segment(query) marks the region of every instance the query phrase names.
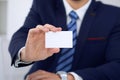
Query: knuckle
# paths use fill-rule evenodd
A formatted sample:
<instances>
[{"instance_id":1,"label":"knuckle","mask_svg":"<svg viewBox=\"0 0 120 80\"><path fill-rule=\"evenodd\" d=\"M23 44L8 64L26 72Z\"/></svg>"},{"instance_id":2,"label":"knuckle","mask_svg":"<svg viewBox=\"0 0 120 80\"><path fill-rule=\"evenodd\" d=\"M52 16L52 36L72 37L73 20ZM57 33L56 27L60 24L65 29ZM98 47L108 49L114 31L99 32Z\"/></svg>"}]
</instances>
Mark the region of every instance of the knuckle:
<instances>
[{"instance_id":1,"label":"knuckle","mask_svg":"<svg viewBox=\"0 0 120 80\"><path fill-rule=\"evenodd\" d=\"M41 27L43 25L38 25L35 27Z\"/></svg>"},{"instance_id":2,"label":"knuckle","mask_svg":"<svg viewBox=\"0 0 120 80\"><path fill-rule=\"evenodd\" d=\"M40 25L37 25L36 28L39 28Z\"/></svg>"},{"instance_id":3,"label":"knuckle","mask_svg":"<svg viewBox=\"0 0 120 80\"><path fill-rule=\"evenodd\" d=\"M43 26L41 25L37 25L39 26L35 27L41 30L43 29Z\"/></svg>"},{"instance_id":4,"label":"knuckle","mask_svg":"<svg viewBox=\"0 0 120 80\"><path fill-rule=\"evenodd\" d=\"M45 26L50 26L50 24L45 24Z\"/></svg>"},{"instance_id":5,"label":"knuckle","mask_svg":"<svg viewBox=\"0 0 120 80\"><path fill-rule=\"evenodd\" d=\"M31 29L30 28L29 33L31 33L35 30L33 29Z\"/></svg>"},{"instance_id":6,"label":"knuckle","mask_svg":"<svg viewBox=\"0 0 120 80\"><path fill-rule=\"evenodd\" d=\"M47 24L45 24L45 27L49 28L53 28L53 25Z\"/></svg>"}]
</instances>

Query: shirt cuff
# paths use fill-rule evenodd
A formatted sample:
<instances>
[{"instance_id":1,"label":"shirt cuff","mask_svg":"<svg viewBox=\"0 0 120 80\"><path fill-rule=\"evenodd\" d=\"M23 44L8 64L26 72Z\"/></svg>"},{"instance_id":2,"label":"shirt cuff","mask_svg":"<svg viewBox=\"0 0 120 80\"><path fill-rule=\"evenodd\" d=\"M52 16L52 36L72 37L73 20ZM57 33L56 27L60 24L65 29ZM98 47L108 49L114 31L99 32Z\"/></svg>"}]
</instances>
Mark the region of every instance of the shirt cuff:
<instances>
[{"instance_id":1,"label":"shirt cuff","mask_svg":"<svg viewBox=\"0 0 120 80\"><path fill-rule=\"evenodd\" d=\"M83 78L74 72L69 72L69 74L73 75L75 79L76 80L83 80Z\"/></svg>"},{"instance_id":2,"label":"shirt cuff","mask_svg":"<svg viewBox=\"0 0 120 80\"><path fill-rule=\"evenodd\" d=\"M21 60L20 56L22 49L26 48L24 47L22 47L19 51L15 61L15 65L14 63L15 67L19 67L19 64L31 64L33 62L26 62Z\"/></svg>"}]
</instances>

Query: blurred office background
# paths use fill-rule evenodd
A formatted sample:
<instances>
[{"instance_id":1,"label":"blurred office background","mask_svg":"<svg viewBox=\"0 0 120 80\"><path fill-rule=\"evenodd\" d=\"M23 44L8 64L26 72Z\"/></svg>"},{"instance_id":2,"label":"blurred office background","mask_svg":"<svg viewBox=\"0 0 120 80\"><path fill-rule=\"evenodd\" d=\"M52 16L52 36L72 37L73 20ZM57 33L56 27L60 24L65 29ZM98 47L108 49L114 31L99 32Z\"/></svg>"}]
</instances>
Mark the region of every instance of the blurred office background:
<instances>
[{"instance_id":1,"label":"blurred office background","mask_svg":"<svg viewBox=\"0 0 120 80\"><path fill-rule=\"evenodd\" d=\"M27 15L32 3L32 0L0 0L0 80L23 80L23 78L25 74L29 69L32 66L21 68L14 68L14 66L11 67L11 59L8 51L8 47L10 39L12 35L17 29L21 27L25 19L26 15ZM119 6L120 8L120 0L100 0L98 1L102 1L107 4L111 4L117 6Z\"/></svg>"}]
</instances>

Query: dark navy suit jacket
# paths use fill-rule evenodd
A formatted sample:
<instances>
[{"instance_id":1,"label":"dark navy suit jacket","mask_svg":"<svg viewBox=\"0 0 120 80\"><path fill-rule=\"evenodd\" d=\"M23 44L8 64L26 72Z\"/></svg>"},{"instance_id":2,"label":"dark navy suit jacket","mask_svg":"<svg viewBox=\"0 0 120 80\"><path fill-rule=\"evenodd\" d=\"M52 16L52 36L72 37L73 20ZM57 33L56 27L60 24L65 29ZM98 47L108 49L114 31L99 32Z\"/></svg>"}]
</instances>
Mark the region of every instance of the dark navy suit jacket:
<instances>
[{"instance_id":1,"label":"dark navy suit jacket","mask_svg":"<svg viewBox=\"0 0 120 80\"><path fill-rule=\"evenodd\" d=\"M81 28L79 32L76 48L76 50L74 56L73 66L71 70L71 71L75 72L79 75L85 80L120 80L120 10L119 8L103 4L103 3L92 0L92 2L90 6L85 15ZM14 64L16 56L18 52L25 44L27 36L29 29L36 27L39 24L43 25L47 23L55 26L59 26L63 28L64 32L65 31L67 30L66 21L66 15L64 6L62 0L33 0L33 4L31 9L29 13L23 26L14 34L10 43L9 50L12 57L12 64ZM57 61L59 58L60 53L52 56L47 59L42 61L34 62L29 74L40 69L52 72L55 72L55 68L57 63ZM18 67L27 66L22 64Z\"/></svg>"}]
</instances>

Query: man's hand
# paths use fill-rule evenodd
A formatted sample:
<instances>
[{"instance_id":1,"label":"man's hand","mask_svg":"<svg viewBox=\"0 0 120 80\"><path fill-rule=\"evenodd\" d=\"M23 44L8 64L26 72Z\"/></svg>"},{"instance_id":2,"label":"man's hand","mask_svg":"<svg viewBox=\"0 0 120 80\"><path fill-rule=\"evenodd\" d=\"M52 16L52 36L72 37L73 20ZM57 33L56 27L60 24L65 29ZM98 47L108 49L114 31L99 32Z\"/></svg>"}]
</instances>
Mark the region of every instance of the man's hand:
<instances>
[{"instance_id":1,"label":"man's hand","mask_svg":"<svg viewBox=\"0 0 120 80\"><path fill-rule=\"evenodd\" d=\"M36 28L30 29L28 35L25 47L21 52L21 59L22 61L31 62L36 61L43 60L53 55L55 53L57 53L61 50L58 48L45 48L45 33L49 31L58 32L56 31L61 31L62 29L61 28L57 28L51 25L47 24L43 26L42 25L38 25Z\"/></svg>"},{"instance_id":2,"label":"man's hand","mask_svg":"<svg viewBox=\"0 0 120 80\"><path fill-rule=\"evenodd\" d=\"M26 80L61 80L60 76L54 73L47 72L42 70L39 70L35 72L29 75L28 75ZM68 74L68 80L74 80L74 77L70 74Z\"/></svg>"},{"instance_id":3,"label":"man's hand","mask_svg":"<svg viewBox=\"0 0 120 80\"><path fill-rule=\"evenodd\" d=\"M26 80L61 80L59 76L56 74L48 72L41 70L39 70L35 72L29 75L28 75Z\"/></svg>"}]
</instances>

